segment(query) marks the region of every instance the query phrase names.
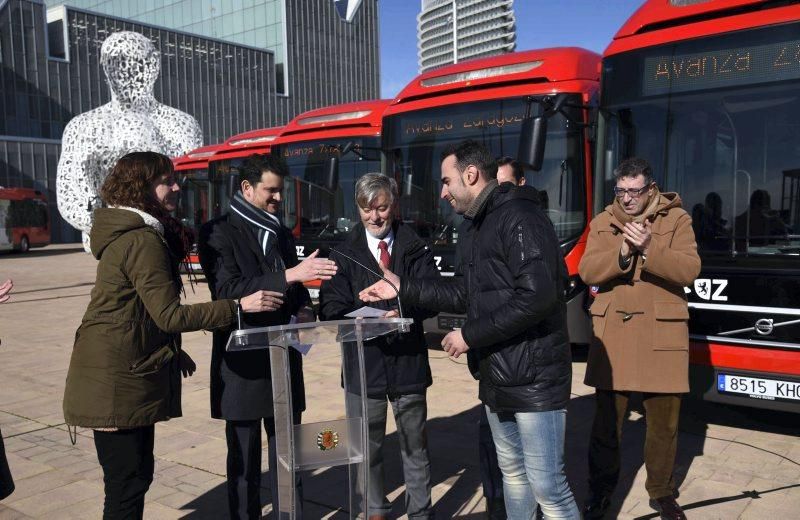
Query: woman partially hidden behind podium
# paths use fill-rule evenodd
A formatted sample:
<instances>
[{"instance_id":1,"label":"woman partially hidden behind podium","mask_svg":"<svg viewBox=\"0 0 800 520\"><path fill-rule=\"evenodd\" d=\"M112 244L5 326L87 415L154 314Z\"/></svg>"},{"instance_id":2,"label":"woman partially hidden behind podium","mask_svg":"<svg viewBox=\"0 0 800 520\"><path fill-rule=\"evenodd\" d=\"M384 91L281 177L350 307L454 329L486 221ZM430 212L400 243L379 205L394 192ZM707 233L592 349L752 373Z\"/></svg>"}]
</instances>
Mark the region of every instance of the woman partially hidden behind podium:
<instances>
[{"instance_id":1,"label":"woman partially hidden behind podium","mask_svg":"<svg viewBox=\"0 0 800 520\"><path fill-rule=\"evenodd\" d=\"M233 299L190 305L180 305L181 282L178 267L186 252L187 236L180 223L169 214L175 210L179 187L169 157L152 152L134 152L120 158L101 188L101 197L108 207L97 209L90 239L92 253L98 260L96 280L89 305L77 331L67 378L63 406L66 425L92 428L99 461L103 469L105 489L104 519L142 519L145 494L153 478L153 463L154 423L181 416L180 395L180 372L186 377L195 371L195 364L181 348L180 333L229 326L234 320L237 305ZM243 312L274 310L280 303L279 296L264 290L240 299Z\"/></svg>"}]
</instances>

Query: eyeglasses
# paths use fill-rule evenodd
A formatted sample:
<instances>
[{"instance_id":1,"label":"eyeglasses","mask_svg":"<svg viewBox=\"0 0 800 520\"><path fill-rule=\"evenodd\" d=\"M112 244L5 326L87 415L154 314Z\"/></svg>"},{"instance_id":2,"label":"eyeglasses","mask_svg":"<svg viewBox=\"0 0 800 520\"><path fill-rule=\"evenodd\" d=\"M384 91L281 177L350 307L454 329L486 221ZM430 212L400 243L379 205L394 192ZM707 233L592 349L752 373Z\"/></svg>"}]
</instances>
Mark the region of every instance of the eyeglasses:
<instances>
[{"instance_id":1,"label":"eyeglasses","mask_svg":"<svg viewBox=\"0 0 800 520\"><path fill-rule=\"evenodd\" d=\"M629 195L632 198L637 198L643 195L652 185L647 185L637 189L631 188L627 189L618 187L614 187L613 190L614 193L617 198L623 198L625 194Z\"/></svg>"}]
</instances>

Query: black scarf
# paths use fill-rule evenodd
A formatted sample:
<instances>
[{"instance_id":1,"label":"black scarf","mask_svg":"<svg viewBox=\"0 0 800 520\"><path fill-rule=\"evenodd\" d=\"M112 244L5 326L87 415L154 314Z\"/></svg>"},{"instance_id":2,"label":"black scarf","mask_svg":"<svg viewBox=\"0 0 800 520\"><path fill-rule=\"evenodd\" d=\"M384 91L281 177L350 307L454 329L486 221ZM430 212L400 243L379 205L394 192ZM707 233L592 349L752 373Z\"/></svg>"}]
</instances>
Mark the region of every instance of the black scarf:
<instances>
[{"instance_id":1,"label":"black scarf","mask_svg":"<svg viewBox=\"0 0 800 520\"><path fill-rule=\"evenodd\" d=\"M266 258L270 251L278 241L278 238L283 229L282 223L278 217L249 203L243 196L241 192L237 190L232 199L230 205L230 210L244 219L251 227L256 234L260 246Z\"/></svg>"}]
</instances>

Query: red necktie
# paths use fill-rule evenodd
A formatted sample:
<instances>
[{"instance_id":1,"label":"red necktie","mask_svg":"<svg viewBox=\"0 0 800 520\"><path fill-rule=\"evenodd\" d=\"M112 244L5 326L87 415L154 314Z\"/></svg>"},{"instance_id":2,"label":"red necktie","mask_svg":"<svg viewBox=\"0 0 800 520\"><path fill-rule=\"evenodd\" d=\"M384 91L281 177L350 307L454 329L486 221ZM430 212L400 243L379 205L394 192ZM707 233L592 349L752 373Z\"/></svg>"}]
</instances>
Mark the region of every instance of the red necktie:
<instances>
[{"instance_id":1,"label":"red necktie","mask_svg":"<svg viewBox=\"0 0 800 520\"><path fill-rule=\"evenodd\" d=\"M380 262L387 270L390 266L390 255L388 251L388 245L386 241L381 240L378 245L380 252Z\"/></svg>"}]
</instances>

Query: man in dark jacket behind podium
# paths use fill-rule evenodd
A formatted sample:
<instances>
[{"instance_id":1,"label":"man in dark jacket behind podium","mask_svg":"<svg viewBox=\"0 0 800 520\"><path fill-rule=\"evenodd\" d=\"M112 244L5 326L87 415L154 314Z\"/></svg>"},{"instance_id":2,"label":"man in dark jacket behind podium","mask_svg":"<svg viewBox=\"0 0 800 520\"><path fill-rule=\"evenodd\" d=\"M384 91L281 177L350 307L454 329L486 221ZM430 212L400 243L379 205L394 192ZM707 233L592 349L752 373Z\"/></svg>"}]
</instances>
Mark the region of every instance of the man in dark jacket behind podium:
<instances>
[{"instance_id":1,"label":"man in dark jacket behind podium","mask_svg":"<svg viewBox=\"0 0 800 520\"><path fill-rule=\"evenodd\" d=\"M404 308L404 317L415 318L410 332L376 338L365 345L364 360L369 422L370 477L367 503L369 520L385 519L391 509L384 486L383 453L387 413L387 399L392 407L399 436L406 489L406 511L409 519L432 519L430 462L425 425L427 414L426 391L432 380L422 322L437 313L409 306ZM361 177L356 184L356 202L361 219L338 249L378 273L384 268L413 279L439 279L439 274L432 252L410 227L395 218L398 196L397 186L394 180L382 174L370 173ZM358 296L360 291L376 281L376 276L343 256L334 252L330 255L339 265L339 274L331 280L323 282L320 293L320 317L325 320L344 319L346 314L362 306ZM347 387L347 407L360 405L358 389ZM343 362L350 365L349 374L357 370L355 358L345 358ZM388 312L393 309L389 302L379 302L379 306Z\"/></svg>"},{"instance_id":2,"label":"man in dark jacket behind podium","mask_svg":"<svg viewBox=\"0 0 800 520\"><path fill-rule=\"evenodd\" d=\"M552 224L539 208L537 192L528 187L496 182L497 164L485 147L473 141L466 141L442 153L442 197L470 222L471 248L459 243L464 276L421 281L387 272L385 276L400 285L400 296L403 302L441 311L468 314L463 328L449 333L442 341L442 348L455 358L467 352L471 372L479 379L479 398L485 404L502 474L506 509L509 520L530 519L538 503L545 517L579 519L580 515L566 478L564 467L564 444L567 406L571 384L571 353L566 329L564 291L567 280L567 271ZM361 300L368 301L392 298L394 293L382 280L361 292Z\"/></svg>"},{"instance_id":3,"label":"man in dark jacket behind podium","mask_svg":"<svg viewBox=\"0 0 800 520\"><path fill-rule=\"evenodd\" d=\"M298 262L293 237L280 220L283 182L288 172L286 165L279 157L254 155L247 159L240 170L241 190L234 193L228 213L207 223L201 230L199 245L200 260L213 298L237 299L258 290L273 291L273 296L281 306L277 311L242 315L244 328L261 327L288 324L293 315L301 322L314 320L310 297L302 282L317 279L327 280L336 273L336 264L331 260L318 258L316 251L302 262ZM231 518L261 518L260 488L261 468L261 420L267 433L273 510L277 509L276 447L269 351L265 349L228 352L224 349L231 330L214 330L211 366L211 417L226 420L228 500ZM294 422L298 424L305 405L301 355L290 349ZM296 510L301 508L302 492L298 484Z\"/></svg>"}]
</instances>

